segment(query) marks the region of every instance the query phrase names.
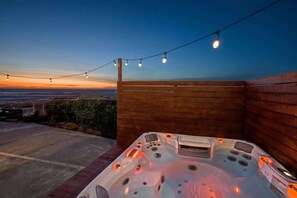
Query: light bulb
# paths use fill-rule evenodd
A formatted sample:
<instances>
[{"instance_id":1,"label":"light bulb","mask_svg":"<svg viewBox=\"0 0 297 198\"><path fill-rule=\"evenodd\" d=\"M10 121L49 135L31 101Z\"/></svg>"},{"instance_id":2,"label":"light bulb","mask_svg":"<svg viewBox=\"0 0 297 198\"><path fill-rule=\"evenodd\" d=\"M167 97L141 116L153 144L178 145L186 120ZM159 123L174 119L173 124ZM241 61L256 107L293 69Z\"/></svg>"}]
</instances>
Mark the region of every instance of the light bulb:
<instances>
[{"instance_id":1,"label":"light bulb","mask_svg":"<svg viewBox=\"0 0 297 198\"><path fill-rule=\"evenodd\" d=\"M220 45L219 31L218 33L217 31L217 37L214 41L212 45L214 49L218 48Z\"/></svg>"},{"instance_id":2,"label":"light bulb","mask_svg":"<svg viewBox=\"0 0 297 198\"><path fill-rule=\"evenodd\" d=\"M114 61L114 66L117 66L116 61Z\"/></svg>"},{"instance_id":3,"label":"light bulb","mask_svg":"<svg viewBox=\"0 0 297 198\"><path fill-rule=\"evenodd\" d=\"M164 65L167 61L167 55L168 54L164 53L164 57L163 57L162 62Z\"/></svg>"},{"instance_id":4,"label":"light bulb","mask_svg":"<svg viewBox=\"0 0 297 198\"><path fill-rule=\"evenodd\" d=\"M8 81L9 80L9 76L8 74L6 80Z\"/></svg>"},{"instance_id":5,"label":"light bulb","mask_svg":"<svg viewBox=\"0 0 297 198\"><path fill-rule=\"evenodd\" d=\"M126 60L125 65L126 66L128 66L128 60Z\"/></svg>"},{"instance_id":6,"label":"light bulb","mask_svg":"<svg viewBox=\"0 0 297 198\"><path fill-rule=\"evenodd\" d=\"M220 43L219 39L215 39L217 40L214 40L213 45L214 50L215 49L219 47Z\"/></svg>"},{"instance_id":7,"label":"light bulb","mask_svg":"<svg viewBox=\"0 0 297 198\"><path fill-rule=\"evenodd\" d=\"M140 59L140 61L138 65L140 68L142 65L142 59Z\"/></svg>"},{"instance_id":8,"label":"light bulb","mask_svg":"<svg viewBox=\"0 0 297 198\"><path fill-rule=\"evenodd\" d=\"M50 84L53 84L52 79L51 77L50 80Z\"/></svg>"},{"instance_id":9,"label":"light bulb","mask_svg":"<svg viewBox=\"0 0 297 198\"><path fill-rule=\"evenodd\" d=\"M85 74L86 75L85 78L88 78L89 77L86 71Z\"/></svg>"}]
</instances>

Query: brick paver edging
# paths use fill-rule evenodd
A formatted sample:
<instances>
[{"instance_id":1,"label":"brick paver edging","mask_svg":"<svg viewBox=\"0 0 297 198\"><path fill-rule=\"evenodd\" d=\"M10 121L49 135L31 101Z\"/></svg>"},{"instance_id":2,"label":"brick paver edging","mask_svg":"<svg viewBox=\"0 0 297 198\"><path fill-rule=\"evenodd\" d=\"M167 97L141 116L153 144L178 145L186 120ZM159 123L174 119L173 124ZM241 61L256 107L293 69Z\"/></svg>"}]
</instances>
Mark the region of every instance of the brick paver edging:
<instances>
[{"instance_id":1,"label":"brick paver edging","mask_svg":"<svg viewBox=\"0 0 297 198\"><path fill-rule=\"evenodd\" d=\"M69 179L64 183L58 187L48 194L47 198L75 198L96 176L100 173L113 161L124 151L124 149L119 147L120 146L116 146L109 150L90 164L85 168Z\"/></svg>"}]
</instances>

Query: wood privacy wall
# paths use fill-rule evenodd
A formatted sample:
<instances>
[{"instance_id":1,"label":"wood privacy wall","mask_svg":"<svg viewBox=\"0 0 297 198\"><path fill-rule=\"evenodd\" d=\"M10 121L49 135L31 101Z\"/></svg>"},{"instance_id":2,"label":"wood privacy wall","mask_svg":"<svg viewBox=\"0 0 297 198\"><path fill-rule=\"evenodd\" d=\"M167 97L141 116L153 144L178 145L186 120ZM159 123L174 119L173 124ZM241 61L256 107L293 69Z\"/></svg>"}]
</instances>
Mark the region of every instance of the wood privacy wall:
<instances>
[{"instance_id":1,"label":"wood privacy wall","mask_svg":"<svg viewBox=\"0 0 297 198\"><path fill-rule=\"evenodd\" d=\"M145 132L152 131L156 131L194 135L240 138L243 132L244 112L244 81L188 81L184 82L180 81L119 81L118 86L118 114L117 125L118 123L117 138L118 144L126 146L130 144L139 136Z\"/></svg>"},{"instance_id":2,"label":"wood privacy wall","mask_svg":"<svg viewBox=\"0 0 297 198\"><path fill-rule=\"evenodd\" d=\"M296 72L250 81L246 81L246 112L244 137L255 143L274 157L281 162L291 168L297 173L297 72Z\"/></svg>"},{"instance_id":3,"label":"wood privacy wall","mask_svg":"<svg viewBox=\"0 0 297 198\"><path fill-rule=\"evenodd\" d=\"M122 63L119 58L118 67L118 93L117 134L117 141L120 146L128 146L138 137L144 132L153 131L194 135L211 136L247 139L255 143L289 168L293 169L297 174L297 72L290 73L256 80L246 81L143 81L122 81Z\"/></svg>"}]
</instances>

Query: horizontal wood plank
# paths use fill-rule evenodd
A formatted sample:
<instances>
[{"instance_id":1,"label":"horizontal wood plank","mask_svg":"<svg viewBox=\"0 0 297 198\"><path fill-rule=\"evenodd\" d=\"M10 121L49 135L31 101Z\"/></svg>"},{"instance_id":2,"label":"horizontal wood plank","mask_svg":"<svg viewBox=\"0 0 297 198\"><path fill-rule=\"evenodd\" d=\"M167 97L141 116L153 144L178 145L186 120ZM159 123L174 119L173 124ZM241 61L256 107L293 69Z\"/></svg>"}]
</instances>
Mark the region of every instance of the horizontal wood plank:
<instances>
[{"instance_id":1,"label":"horizontal wood plank","mask_svg":"<svg viewBox=\"0 0 297 198\"><path fill-rule=\"evenodd\" d=\"M286 83L295 82L297 82L297 72L290 72L288 73L280 74L272 76L261 78L256 79L252 80L249 80L245 83L249 86L251 85L268 84Z\"/></svg>"},{"instance_id":2,"label":"horizontal wood plank","mask_svg":"<svg viewBox=\"0 0 297 198\"><path fill-rule=\"evenodd\" d=\"M227 104L221 103L192 103L172 102L166 102L160 101L156 103L155 101L151 101L147 100L149 101L122 101L120 105L120 107L127 108L132 108L136 106L141 106L141 108L148 108L160 110L164 108L170 108L177 109L181 110L190 108L191 110L195 109L199 110L200 109L207 109L234 110L240 110L244 108L243 104L239 105L240 104L225 103Z\"/></svg>"},{"instance_id":3,"label":"horizontal wood plank","mask_svg":"<svg viewBox=\"0 0 297 198\"><path fill-rule=\"evenodd\" d=\"M248 99L250 100L247 100L247 106L254 106L269 110L273 110L273 111L289 115L296 116L297 116L297 107L296 105L284 104L272 102L256 100L252 99Z\"/></svg>"},{"instance_id":4,"label":"horizontal wood plank","mask_svg":"<svg viewBox=\"0 0 297 198\"><path fill-rule=\"evenodd\" d=\"M244 86L244 81L123 81L122 84L123 86L128 85L179 85L196 86Z\"/></svg>"},{"instance_id":5,"label":"horizontal wood plank","mask_svg":"<svg viewBox=\"0 0 297 198\"><path fill-rule=\"evenodd\" d=\"M284 114L261 108L256 106L249 106L246 108L246 112L250 112L258 115L268 119L282 123L286 125L291 126L297 128L297 117Z\"/></svg>"},{"instance_id":6,"label":"horizontal wood plank","mask_svg":"<svg viewBox=\"0 0 297 198\"><path fill-rule=\"evenodd\" d=\"M153 112L149 110L147 111L130 111L126 110L128 111L124 111L117 117L121 118L125 118L144 117L155 117L170 118L174 118L177 120L181 120L184 118L205 119L209 119L227 121L231 121L240 123L242 120L243 112L229 113L228 111L227 113L223 111L224 112L210 113L199 113L195 112L191 113L186 113L184 114L179 112L178 110L174 112L172 111L165 114L159 111L155 111Z\"/></svg>"},{"instance_id":7,"label":"horizontal wood plank","mask_svg":"<svg viewBox=\"0 0 297 198\"><path fill-rule=\"evenodd\" d=\"M255 120L247 118L245 122L247 127L252 127L258 131L260 133L257 135L264 135L273 139L278 143L275 144L281 143L292 149L297 151L297 146L296 148L297 143L297 139L293 137L289 136L278 131L273 128L271 128L268 126L262 124L259 120ZM291 141L287 140L290 139Z\"/></svg>"},{"instance_id":8,"label":"horizontal wood plank","mask_svg":"<svg viewBox=\"0 0 297 198\"><path fill-rule=\"evenodd\" d=\"M237 98L232 98L206 97L198 98L200 97L194 97L192 98L179 96L175 97L165 96L159 96L152 94L147 94L146 97L141 96L143 95L128 94L124 96L126 97L121 97L119 98L120 102L123 101L131 101L135 100L140 101L152 101L156 102L160 101L165 102L173 102L192 103L211 103L209 102L218 103L226 103L239 104L239 105L243 104L244 100L243 97Z\"/></svg>"},{"instance_id":9,"label":"horizontal wood plank","mask_svg":"<svg viewBox=\"0 0 297 198\"><path fill-rule=\"evenodd\" d=\"M234 92L148 92L136 92L122 91L119 93L120 97L124 97L131 95L136 95L140 96L144 98L148 95L154 95L158 97L159 96L180 97L207 98L213 97L216 98L226 97L227 98L241 98L243 97L242 93Z\"/></svg>"},{"instance_id":10,"label":"horizontal wood plank","mask_svg":"<svg viewBox=\"0 0 297 198\"><path fill-rule=\"evenodd\" d=\"M260 100L263 101L273 102L285 104L296 105L297 107L297 94L286 94L272 93L274 94L266 93L252 93L250 92L246 94L246 99Z\"/></svg>"},{"instance_id":11,"label":"horizontal wood plank","mask_svg":"<svg viewBox=\"0 0 297 198\"><path fill-rule=\"evenodd\" d=\"M133 91L137 92L138 91L145 92L149 91L162 92L241 92L245 89L244 88L243 86L237 87L217 86L186 86L188 87L174 86L175 85L170 86L166 85L162 86L147 86L149 85L141 86L135 86L129 85L131 86L122 86L122 91Z\"/></svg>"},{"instance_id":12,"label":"horizontal wood plank","mask_svg":"<svg viewBox=\"0 0 297 198\"><path fill-rule=\"evenodd\" d=\"M287 125L284 124L280 122L278 122L274 120L267 119L262 116L260 116L256 114L249 112L247 112L246 115L246 119L249 120L249 119L252 120L259 122L262 125L274 130L278 131L280 135L281 134L286 135L291 137L292 138L297 139L297 128Z\"/></svg>"},{"instance_id":13,"label":"horizontal wood plank","mask_svg":"<svg viewBox=\"0 0 297 198\"><path fill-rule=\"evenodd\" d=\"M271 84L260 86L250 86L246 87L247 92L264 93L282 93L293 94L297 94L297 82L295 83L281 84L271 85Z\"/></svg>"}]
</instances>

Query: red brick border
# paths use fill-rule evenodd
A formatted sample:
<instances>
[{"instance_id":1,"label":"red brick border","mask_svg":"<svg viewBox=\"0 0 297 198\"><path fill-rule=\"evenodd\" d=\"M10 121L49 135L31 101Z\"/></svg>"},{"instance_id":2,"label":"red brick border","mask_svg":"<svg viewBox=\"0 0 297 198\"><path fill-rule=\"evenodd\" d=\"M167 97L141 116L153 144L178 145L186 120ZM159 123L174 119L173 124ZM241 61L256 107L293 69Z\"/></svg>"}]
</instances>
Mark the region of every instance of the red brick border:
<instances>
[{"instance_id":1,"label":"red brick border","mask_svg":"<svg viewBox=\"0 0 297 198\"><path fill-rule=\"evenodd\" d=\"M90 164L85 168L69 179L64 183L58 187L48 194L47 198L72 198L77 197L77 196L95 177L100 173L113 161L124 151L124 149L118 146L116 146L109 150Z\"/></svg>"}]
</instances>

